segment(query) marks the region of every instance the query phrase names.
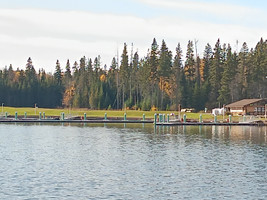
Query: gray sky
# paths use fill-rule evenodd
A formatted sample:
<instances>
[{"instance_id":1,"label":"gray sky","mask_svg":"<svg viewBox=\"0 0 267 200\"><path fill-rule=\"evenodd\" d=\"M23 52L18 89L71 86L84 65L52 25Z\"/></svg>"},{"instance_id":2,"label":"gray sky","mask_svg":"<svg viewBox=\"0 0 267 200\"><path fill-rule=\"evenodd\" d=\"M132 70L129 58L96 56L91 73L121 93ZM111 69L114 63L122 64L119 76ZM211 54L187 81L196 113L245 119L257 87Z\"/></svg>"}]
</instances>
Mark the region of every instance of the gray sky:
<instances>
[{"instance_id":1,"label":"gray sky","mask_svg":"<svg viewBox=\"0 0 267 200\"><path fill-rule=\"evenodd\" d=\"M210 43L213 47L219 37L222 43L230 43L234 51L240 49L243 42L247 42L250 48L254 48L262 36L266 40L267 30L266 11L267 3L263 1L234 0L230 1L192 0L193 1L177 0L101 0L96 1L88 0L12 0L6 1L0 0L0 70L12 63L14 70L18 67L24 69L27 60L30 56L36 69L43 68L48 72L53 72L58 58L63 69L68 58L72 64L83 56L94 59L100 54L102 65L110 66L112 57L116 56L118 50L121 55L124 42L128 43L128 53L133 42L133 50L138 51L141 57L145 56L155 36L160 45L163 38L166 42L168 47L174 52L179 41L185 53L188 40L198 40L198 51L201 55L206 44Z\"/></svg>"}]
</instances>

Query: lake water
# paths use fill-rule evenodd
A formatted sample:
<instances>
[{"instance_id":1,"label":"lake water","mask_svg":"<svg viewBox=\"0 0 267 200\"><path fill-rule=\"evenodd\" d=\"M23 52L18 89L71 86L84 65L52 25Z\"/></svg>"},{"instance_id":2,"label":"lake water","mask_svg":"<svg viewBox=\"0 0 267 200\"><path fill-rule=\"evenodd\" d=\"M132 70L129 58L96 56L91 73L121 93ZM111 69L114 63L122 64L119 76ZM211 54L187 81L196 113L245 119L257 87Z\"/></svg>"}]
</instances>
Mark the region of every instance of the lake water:
<instances>
[{"instance_id":1,"label":"lake water","mask_svg":"<svg viewBox=\"0 0 267 200\"><path fill-rule=\"evenodd\" d=\"M42 125L38 124L26 125L20 125L0 124L0 199L149 199L267 199L267 127L210 127L206 126L156 127L148 124L144 125L129 124L125 125Z\"/></svg>"}]
</instances>

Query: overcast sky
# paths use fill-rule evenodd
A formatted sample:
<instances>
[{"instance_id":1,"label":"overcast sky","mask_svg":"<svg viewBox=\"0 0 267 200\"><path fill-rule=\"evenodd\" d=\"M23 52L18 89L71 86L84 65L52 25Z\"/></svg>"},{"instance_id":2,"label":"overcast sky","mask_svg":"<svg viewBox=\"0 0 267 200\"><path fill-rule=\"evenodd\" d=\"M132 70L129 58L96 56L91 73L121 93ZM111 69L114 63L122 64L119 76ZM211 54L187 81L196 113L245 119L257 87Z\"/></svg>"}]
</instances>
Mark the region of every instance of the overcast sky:
<instances>
[{"instance_id":1,"label":"overcast sky","mask_svg":"<svg viewBox=\"0 0 267 200\"><path fill-rule=\"evenodd\" d=\"M206 44L210 43L213 47L217 39L221 38L221 43L230 43L234 51L240 49L243 42L247 42L250 48L254 48L262 36L266 40L267 30L267 1L261 0L229 0L225 1L207 0L91 0L0 0L0 69L12 64L14 69L19 68L24 69L27 60L30 56L36 69L43 68L48 72L53 72L58 58L63 69L68 58L73 65L75 60L79 61L81 57L94 58L100 55L102 66L106 63L109 68L112 59L117 53L117 48L121 56L124 41L128 44L129 53L133 42L133 50L138 52L141 57L145 56L151 45L154 36L160 45L163 38L166 42L168 47L174 52L179 41L185 53L188 40L198 40L198 51L201 55Z\"/></svg>"}]
</instances>

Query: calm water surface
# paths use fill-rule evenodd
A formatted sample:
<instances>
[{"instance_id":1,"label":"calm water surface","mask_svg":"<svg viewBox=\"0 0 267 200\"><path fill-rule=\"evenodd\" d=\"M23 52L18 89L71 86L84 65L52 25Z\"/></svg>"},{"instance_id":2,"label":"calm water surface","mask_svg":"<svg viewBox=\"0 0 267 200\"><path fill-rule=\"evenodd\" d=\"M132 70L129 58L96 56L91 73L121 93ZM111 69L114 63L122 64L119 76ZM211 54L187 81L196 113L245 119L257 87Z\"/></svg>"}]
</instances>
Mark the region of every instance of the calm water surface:
<instances>
[{"instance_id":1,"label":"calm water surface","mask_svg":"<svg viewBox=\"0 0 267 200\"><path fill-rule=\"evenodd\" d=\"M0 199L114 199L260 199L267 199L267 127L159 127L155 128L151 125L56 125L10 125L0 124Z\"/></svg>"}]
</instances>

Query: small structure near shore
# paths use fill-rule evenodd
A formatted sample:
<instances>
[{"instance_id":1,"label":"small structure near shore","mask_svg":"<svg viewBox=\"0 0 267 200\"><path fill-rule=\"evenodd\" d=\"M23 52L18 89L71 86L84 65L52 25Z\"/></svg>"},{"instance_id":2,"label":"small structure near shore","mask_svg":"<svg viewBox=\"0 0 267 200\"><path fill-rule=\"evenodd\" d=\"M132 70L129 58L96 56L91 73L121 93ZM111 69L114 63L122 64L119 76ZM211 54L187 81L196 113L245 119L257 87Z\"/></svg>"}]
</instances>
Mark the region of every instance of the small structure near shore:
<instances>
[{"instance_id":1,"label":"small structure near shore","mask_svg":"<svg viewBox=\"0 0 267 200\"><path fill-rule=\"evenodd\" d=\"M213 110L212 108L212 113L214 116L217 115L224 115L225 113L225 108L214 108Z\"/></svg>"},{"instance_id":2,"label":"small structure near shore","mask_svg":"<svg viewBox=\"0 0 267 200\"><path fill-rule=\"evenodd\" d=\"M229 113L230 112L233 115L264 115L265 113L265 108L267 103L267 99L245 99L226 105L225 107Z\"/></svg>"}]
</instances>

